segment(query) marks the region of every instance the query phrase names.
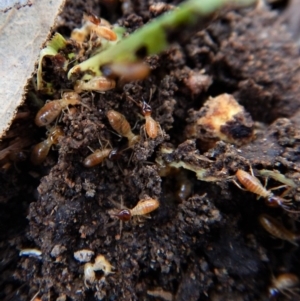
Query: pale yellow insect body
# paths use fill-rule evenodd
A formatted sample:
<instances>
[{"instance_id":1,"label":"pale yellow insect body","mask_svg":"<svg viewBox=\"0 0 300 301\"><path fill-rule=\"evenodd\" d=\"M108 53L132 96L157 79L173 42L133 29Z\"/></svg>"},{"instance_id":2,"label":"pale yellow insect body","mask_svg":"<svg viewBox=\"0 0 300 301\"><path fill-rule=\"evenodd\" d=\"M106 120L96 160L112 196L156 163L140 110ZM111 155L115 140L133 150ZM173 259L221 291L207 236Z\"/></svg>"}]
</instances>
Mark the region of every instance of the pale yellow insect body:
<instances>
[{"instance_id":1,"label":"pale yellow insect body","mask_svg":"<svg viewBox=\"0 0 300 301\"><path fill-rule=\"evenodd\" d=\"M100 149L95 150L94 153L91 154L84 159L83 165L86 167L93 167L103 162L109 155L112 149L108 148L102 150Z\"/></svg>"},{"instance_id":2,"label":"pale yellow insect body","mask_svg":"<svg viewBox=\"0 0 300 301\"><path fill-rule=\"evenodd\" d=\"M241 170L239 170L236 172L236 176L240 183L249 191L264 198L268 198L272 193L265 189L257 178L253 176L245 171Z\"/></svg>"},{"instance_id":3,"label":"pale yellow insect body","mask_svg":"<svg viewBox=\"0 0 300 301\"><path fill-rule=\"evenodd\" d=\"M145 215L155 210L159 207L159 201L156 199L148 198L150 199L144 199L140 200L134 208L130 210L132 216L140 216Z\"/></svg>"},{"instance_id":4,"label":"pale yellow insect body","mask_svg":"<svg viewBox=\"0 0 300 301\"><path fill-rule=\"evenodd\" d=\"M279 222L277 220L266 214L263 214L259 216L259 221L265 230L275 237L289 242L297 246L299 245L295 242L299 239L299 235L287 229Z\"/></svg>"},{"instance_id":5,"label":"pale yellow insect body","mask_svg":"<svg viewBox=\"0 0 300 301\"><path fill-rule=\"evenodd\" d=\"M123 209L118 212L118 213L114 215L117 216L120 220L124 221L128 221L130 220L132 216L144 216L150 213L158 208L160 204L158 200L156 199L151 198L147 198L139 201L136 206L132 209Z\"/></svg>"},{"instance_id":6,"label":"pale yellow insect body","mask_svg":"<svg viewBox=\"0 0 300 301\"><path fill-rule=\"evenodd\" d=\"M284 273L282 274L281 274L275 278L275 276L272 280L272 283L268 290L269 290L269 297L273 297L277 296L279 292L284 293L282 294L288 295L285 293L289 292L293 295L294 295L293 290L293 288L299 284L299 279L295 274L289 273Z\"/></svg>"},{"instance_id":7,"label":"pale yellow insect body","mask_svg":"<svg viewBox=\"0 0 300 301\"><path fill-rule=\"evenodd\" d=\"M95 77L94 77L88 81L80 80L76 81L76 83L74 87L74 89L77 93L81 93L83 91L90 91L103 92L108 91L116 87L116 83L114 80L106 78L102 76L97 76Z\"/></svg>"},{"instance_id":8,"label":"pale yellow insect body","mask_svg":"<svg viewBox=\"0 0 300 301\"><path fill-rule=\"evenodd\" d=\"M118 112L113 110L109 110L106 114L107 117L110 124L115 131L122 136L127 138L128 140L130 148L131 147L136 143L139 141L139 136L136 135L132 133L131 127L125 116Z\"/></svg>"},{"instance_id":9,"label":"pale yellow insect body","mask_svg":"<svg viewBox=\"0 0 300 301\"><path fill-rule=\"evenodd\" d=\"M63 94L62 99L54 100L46 103L38 112L35 119L35 124L40 127L45 126L49 124L56 119L61 112L65 108L69 105L75 105L80 104L81 99L79 95L75 92L67 92Z\"/></svg>"}]
</instances>

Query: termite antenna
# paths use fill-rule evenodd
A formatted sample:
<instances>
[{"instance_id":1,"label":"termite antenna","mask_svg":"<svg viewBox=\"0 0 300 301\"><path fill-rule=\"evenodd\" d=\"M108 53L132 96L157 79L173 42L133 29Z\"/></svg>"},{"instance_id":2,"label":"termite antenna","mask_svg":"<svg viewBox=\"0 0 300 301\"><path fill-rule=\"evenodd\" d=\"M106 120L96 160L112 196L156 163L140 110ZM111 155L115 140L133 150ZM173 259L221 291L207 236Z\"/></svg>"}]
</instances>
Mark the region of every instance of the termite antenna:
<instances>
[{"instance_id":1,"label":"termite antenna","mask_svg":"<svg viewBox=\"0 0 300 301\"><path fill-rule=\"evenodd\" d=\"M285 199L278 196L271 195L270 197L266 199L266 204L271 207L280 207L284 210L290 213L300 213L300 211L290 209L291 206L290 205L291 201Z\"/></svg>"},{"instance_id":2,"label":"termite antenna","mask_svg":"<svg viewBox=\"0 0 300 301\"><path fill-rule=\"evenodd\" d=\"M137 106L142 107L142 105L143 104L139 103L132 98L134 97L129 96L131 95L125 94L125 97L137 105Z\"/></svg>"},{"instance_id":3,"label":"termite antenna","mask_svg":"<svg viewBox=\"0 0 300 301\"><path fill-rule=\"evenodd\" d=\"M292 213L297 213L295 214L299 213L300 215L300 211L296 210L293 210L289 209L289 207L285 205L283 205L282 203L281 208L287 212Z\"/></svg>"},{"instance_id":4,"label":"termite antenna","mask_svg":"<svg viewBox=\"0 0 300 301\"><path fill-rule=\"evenodd\" d=\"M95 152L94 149L89 146L86 147L93 153Z\"/></svg>"},{"instance_id":5,"label":"termite antenna","mask_svg":"<svg viewBox=\"0 0 300 301\"><path fill-rule=\"evenodd\" d=\"M156 91L156 87L155 85L152 89L152 87L150 88L149 97L149 104L151 102L153 95Z\"/></svg>"},{"instance_id":6,"label":"termite antenna","mask_svg":"<svg viewBox=\"0 0 300 301\"><path fill-rule=\"evenodd\" d=\"M127 166L129 166L133 157L133 153L135 152L132 151L129 159L128 162Z\"/></svg>"},{"instance_id":7,"label":"termite antenna","mask_svg":"<svg viewBox=\"0 0 300 301\"><path fill-rule=\"evenodd\" d=\"M142 98L143 99L142 106L142 111L143 115L150 115L152 112L152 107Z\"/></svg>"},{"instance_id":8,"label":"termite antenna","mask_svg":"<svg viewBox=\"0 0 300 301\"><path fill-rule=\"evenodd\" d=\"M38 290L38 292L29 300L31 301L38 300L36 299L40 292L40 290Z\"/></svg>"}]
</instances>

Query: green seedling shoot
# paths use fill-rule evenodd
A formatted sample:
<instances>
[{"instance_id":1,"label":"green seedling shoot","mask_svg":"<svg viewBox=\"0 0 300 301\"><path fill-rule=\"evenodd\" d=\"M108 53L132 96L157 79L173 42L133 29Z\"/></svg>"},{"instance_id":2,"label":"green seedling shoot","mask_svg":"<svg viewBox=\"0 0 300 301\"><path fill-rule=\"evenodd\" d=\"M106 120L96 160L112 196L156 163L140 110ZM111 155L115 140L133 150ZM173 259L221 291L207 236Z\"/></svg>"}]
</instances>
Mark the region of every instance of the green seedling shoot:
<instances>
[{"instance_id":1,"label":"green seedling shoot","mask_svg":"<svg viewBox=\"0 0 300 301\"><path fill-rule=\"evenodd\" d=\"M123 39L118 43L109 47L105 50L99 53L78 65L75 66L69 71L68 76L69 79L74 75L79 73L88 71L95 76L101 75L100 67L108 63L121 62L133 62L138 60L137 54L142 50L145 56L150 55L157 54L168 48L168 32L177 28L182 25L193 25L198 24L199 20L203 19L214 14L218 10L227 5L238 6L243 6L253 4L256 0L187 0L182 5L170 12L166 13L137 30L134 33Z\"/></svg>"},{"instance_id":2,"label":"green seedling shoot","mask_svg":"<svg viewBox=\"0 0 300 301\"><path fill-rule=\"evenodd\" d=\"M42 63L45 56L55 56L58 52L60 50L66 47L66 40L59 33L55 33L55 34L51 40L47 43L47 47L41 50L38 64L37 77L37 89L42 91L43 87L42 70Z\"/></svg>"}]
</instances>

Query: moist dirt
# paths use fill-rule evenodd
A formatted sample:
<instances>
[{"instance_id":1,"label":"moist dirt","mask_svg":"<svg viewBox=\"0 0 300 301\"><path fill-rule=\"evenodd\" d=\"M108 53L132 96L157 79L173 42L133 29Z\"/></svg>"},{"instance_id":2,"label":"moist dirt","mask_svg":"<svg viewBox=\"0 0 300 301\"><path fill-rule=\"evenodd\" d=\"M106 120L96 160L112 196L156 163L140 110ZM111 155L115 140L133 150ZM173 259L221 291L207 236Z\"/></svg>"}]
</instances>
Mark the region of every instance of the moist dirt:
<instances>
[{"instance_id":1,"label":"moist dirt","mask_svg":"<svg viewBox=\"0 0 300 301\"><path fill-rule=\"evenodd\" d=\"M81 98L85 106L74 106L64 111L58 123L65 133L58 146L53 148L43 165L35 166L30 163L30 147L46 138L46 129L37 129L33 121L37 110L32 103L34 95L43 101L48 98L31 90L27 102L19 111L28 113L14 122L8 137L1 143L1 151L13 140L20 136L28 140L21 159L11 161L10 166L1 170L0 199L0 255L0 300L7 300L42 300L177 300L233 300L269 300L267 290L273 276L283 272L298 273L300 267L298 246L271 237L258 222L259 214L268 214L279 220L288 228L296 232L300 229L297 214L285 212L282 208L271 208L250 192L239 189L232 181L238 168L249 171L250 165L263 184L262 170L277 171L296 184L284 198L292 200L293 211L300 209L300 163L300 69L299 48L282 17L286 6L273 7L259 6L254 9L226 10L206 27L183 41L180 35L162 55L146 58L152 70L151 75L146 80L118 85L116 89L103 93L84 93ZM254 122L255 139L239 147L222 141L209 144L187 137L186 127L195 111L200 109L209 96L217 96L223 93L232 94L251 116ZM171 1L160 9L154 6L157 1L138 0L108 1L99 4L95 1L69 1L61 15L57 31L68 38L75 27L80 27L83 12L91 12L127 28L130 33L179 2ZM101 164L92 168L83 167L83 161L92 151L88 148L123 147L127 144L112 130L105 113L112 109L122 113L133 127L133 132L141 137L133 149L124 150L115 160L106 160ZM96 256L102 253L113 267L111 274L96 273L96 281L84 285L84 264L74 259L74 252L83 249L92 250ZM122 223L112 214L119 208L132 208L146 196L159 199L160 207L147 218L136 218ZM154 140L146 136L140 107L131 101L130 97L137 101L145 100L151 104L153 118L160 124L161 130ZM69 89L71 85L63 71L50 65L47 75L59 89ZM195 172L182 168L167 168L173 162L182 162L205 171L205 178L197 179ZM42 256L18 256L21 249L32 248L42 251ZM279 300L299 300L299 296L285 296L281 294ZM267 188L283 184L270 178ZM162 149L170 149L170 154L162 153ZM283 193L284 189L274 192Z\"/></svg>"}]
</instances>

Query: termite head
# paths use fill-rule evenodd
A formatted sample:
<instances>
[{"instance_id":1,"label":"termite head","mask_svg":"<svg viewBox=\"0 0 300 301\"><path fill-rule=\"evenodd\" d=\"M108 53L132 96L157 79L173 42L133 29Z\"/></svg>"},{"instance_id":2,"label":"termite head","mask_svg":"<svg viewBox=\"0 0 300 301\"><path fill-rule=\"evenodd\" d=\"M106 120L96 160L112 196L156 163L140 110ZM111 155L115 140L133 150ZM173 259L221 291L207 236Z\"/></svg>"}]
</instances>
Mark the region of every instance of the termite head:
<instances>
[{"instance_id":1,"label":"termite head","mask_svg":"<svg viewBox=\"0 0 300 301\"><path fill-rule=\"evenodd\" d=\"M83 15L83 19L86 23L88 21L94 24L95 25L100 25L101 21L101 19L97 16L91 13L87 14L85 14Z\"/></svg>"},{"instance_id":2,"label":"termite head","mask_svg":"<svg viewBox=\"0 0 300 301\"><path fill-rule=\"evenodd\" d=\"M142 112L144 116L150 116L152 112L152 110L151 106L144 101L143 100L142 108Z\"/></svg>"},{"instance_id":3,"label":"termite head","mask_svg":"<svg viewBox=\"0 0 300 301\"><path fill-rule=\"evenodd\" d=\"M75 92L71 91L73 92L67 92L63 93L62 99L68 103L66 104L74 105L79 104L81 100L81 98L79 94Z\"/></svg>"},{"instance_id":4,"label":"termite head","mask_svg":"<svg viewBox=\"0 0 300 301\"><path fill-rule=\"evenodd\" d=\"M280 293L287 295L288 292L294 295L295 295L299 296L294 292L295 288L299 283L299 278L295 274L289 273L283 273L276 277L277 278L273 277L272 282L268 289L269 296L270 298L275 297Z\"/></svg>"},{"instance_id":5,"label":"termite head","mask_svg":"<svg viewBox=\"0 0 300 301\"><path fill-rule=\"evenodd\" d=\"M267 205L267 206L272 207L277 207L282 206L282 199L280 197L273 195L272 195L265 200L265 201Z\"/></svg>"},{"instance_id":6,"label":"termite head","mask_svg":"<svg viewBox=\"0 0 300 301\"><path fill-rule=\"evenodd\" d=\"M269 298L273 298L279 294L279 290L277 288L273 287L269 287L268 290Z\"/></svg>"},{"instance_id":7,"label":"termite head","mask_svg":"<svg viewBox=\"0 0 300 301\"><path fill-rule=\"evenodd\" d=\"M120 210L117 214L114 215L116 216L121 220L125 222L125 221L129 221L131 218L131 214L130 210L126 209L124 209Z\"/></svg>"},{"instance_id":8,"label":"termite head","mask_svg":"<svg viewBox=\"0 0 300 301\"><path fill-rule=\"evenodd\" d=\"M265 203L266 201L267 206L272 207L280 207L284 210L288 212L295 213L299 213L299 211L293 210L291 210L290 206L289 201L281 197L273 195L271 195L266 199Z\"/></svg>"},{"instance_id":9,"label":"termite head","mask_svg":"<svg viewBox=\"0 0 300 301\"><path fill-rule=\"evenodd\" d=\"M59 137L60 138L64 136L64 132L63 131L60 127L57 126L55 127L50 130L49 137L52 143L54 144L58 144Z\"/></svg>"},{"instance_id":10,"label":"termite head","mask_svg":"<svg viewBox=\"0 0 300 301\"><path fill-rule=\"evenodd\" d=\"M110 152L108 156L108 159L111 161L118 161L120 158L122 154L121 153L120 149L116 147L117 148L113 148Z\"/></svg>"}]
</instances>

